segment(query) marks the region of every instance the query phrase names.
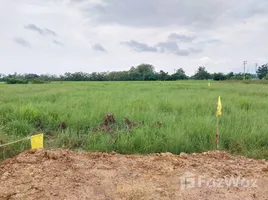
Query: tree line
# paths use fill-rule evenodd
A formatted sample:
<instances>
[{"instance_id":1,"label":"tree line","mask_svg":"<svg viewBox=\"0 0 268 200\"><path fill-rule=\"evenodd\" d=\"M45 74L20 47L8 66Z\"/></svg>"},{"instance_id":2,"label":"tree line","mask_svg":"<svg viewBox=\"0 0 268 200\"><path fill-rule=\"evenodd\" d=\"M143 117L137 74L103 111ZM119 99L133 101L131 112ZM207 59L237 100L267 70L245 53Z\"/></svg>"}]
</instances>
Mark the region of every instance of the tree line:
<instances>
[{"instance_id":1,"label":"tree line","mask_svg":"<svg viewBox=\"0 0 268 200\"><path fill-rule=\"evenodd\" d=\"M198 80L207 80L212 79L216 81L227 80L238 80L258 78L261 79L268 79L268 63L263 65L259 66L255 74L245 73L247 74L239 73L235 73L231 72L227 74L221 73L209 73L204 66L200 66L196 72L193 76L187 76L182 68L177 69L172 75L162 70L156 73L154 66L149 64L142 64L135 67L131 67L128 71L99 72L88 73L82 72L75 72L73 73L67 72L62 75L58 75L44 74L39 75L30 73L31 74L17 74L17 73L6 75L0 73L0 81L5 82L9 84L19 84L36 83L34 84L48 83L51 81L158 81L166 81L185 80L189 79Z\"/></svg>"}]
</instances>

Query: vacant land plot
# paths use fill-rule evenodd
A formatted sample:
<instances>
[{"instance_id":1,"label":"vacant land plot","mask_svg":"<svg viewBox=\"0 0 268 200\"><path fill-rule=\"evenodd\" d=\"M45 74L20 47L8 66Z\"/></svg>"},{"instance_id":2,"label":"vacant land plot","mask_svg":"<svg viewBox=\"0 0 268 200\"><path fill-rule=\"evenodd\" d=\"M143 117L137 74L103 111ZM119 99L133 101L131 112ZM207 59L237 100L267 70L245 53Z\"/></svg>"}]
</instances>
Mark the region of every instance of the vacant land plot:
<instances>
[{"instance_id":1,"label":"vacant land plot","mask_svg":"<svg viewBox=\"0 0 268 200\"><path fill-rule=\"evenodd\" d=\"M0 134L5 142L25 137L43 131L45 135L46 148L68 148L81 151L115 151L119 153L142 153L171 152L177 154L181 152L201 152L213 149L216 129L216 117L215 117L217 98L221 95L223 107L223 114L220 118L220 149L233 153L258 158L268 158L268 126L267 122L268 98L268 85L220 82L212 82L209 88L207 82L189 81L181 81L179 82L68 82L37 85L12 85L0 84ZM14 155L29 147L29 141L7 147L6 152L10 155Z\"/></svg>"}]
</instances>

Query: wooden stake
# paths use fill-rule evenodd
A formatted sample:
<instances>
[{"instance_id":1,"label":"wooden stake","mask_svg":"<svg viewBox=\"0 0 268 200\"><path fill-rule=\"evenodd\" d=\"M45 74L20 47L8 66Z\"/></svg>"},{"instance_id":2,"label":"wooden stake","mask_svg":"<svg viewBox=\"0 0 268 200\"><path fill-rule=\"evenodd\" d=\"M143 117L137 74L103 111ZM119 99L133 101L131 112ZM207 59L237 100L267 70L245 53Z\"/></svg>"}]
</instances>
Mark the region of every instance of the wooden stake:
<instances>
[{"instance_id":1,"label":"wooden stake","mask_svg":"<svg viewBox=\"0 0 268 200\"><path fill-rule=\"evenodd\" d=\"M215 149L218 150L219 146L219 118L217 115L217 126L216 124L217 128L216 132L217 131L216 133L215 144Z\"/></svg>"},{"instance_id":2,"label":"wooden stake","mask_svg":"<svg viewBox=\"0 0 268 200\"><path fill-rule=\"evenodd\" d=\"M2 155L2 160L5 160L5 157L4 146L1 147ZM2 139L1 141L0 139L0 145L4 144L3 143Z\"/></svg>"}]
</instances>

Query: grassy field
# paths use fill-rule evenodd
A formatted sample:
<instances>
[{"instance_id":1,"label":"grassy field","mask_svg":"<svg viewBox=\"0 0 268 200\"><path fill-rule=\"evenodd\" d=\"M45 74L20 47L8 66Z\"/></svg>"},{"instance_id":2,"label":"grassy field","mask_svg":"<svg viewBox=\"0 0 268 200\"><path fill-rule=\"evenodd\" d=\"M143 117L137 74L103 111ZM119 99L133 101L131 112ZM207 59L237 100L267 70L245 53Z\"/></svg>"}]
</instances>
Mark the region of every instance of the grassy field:
<instances>
[{"instance_id":1,"label":"grassy field","mask_svg":"<svg viewBox=\"0 0 268 200\"><path fill-rule=\"evenodd\" d=\"M12 85L0 84L0 136L7 142L37 133L41 130L45 133L46 148L69 148L81 151L115 151L119 153L139 153L170 152L174 153L187 152L201 152L213 149L216 129L216 119L215 114L218 95L222 97L223 113L220 119L220 128L221 132L220 143L220 149L233 153L258 158L268 158L268 152L268 85L220 82L212 82L209 88L207 82L189 81L181 81L179 82L68 82L37 85L30 84L26 85ZM13 155L29 147L29 140L6 148L8 155ZM116 120L115 124L111 125L109 131L101 130L100 125L108 113L113 114ZM128 128L124 117L137 123L145 122L135 127ZM65 130L59 125L64 123L67 127Z\"/></svg>"}]
</instances>

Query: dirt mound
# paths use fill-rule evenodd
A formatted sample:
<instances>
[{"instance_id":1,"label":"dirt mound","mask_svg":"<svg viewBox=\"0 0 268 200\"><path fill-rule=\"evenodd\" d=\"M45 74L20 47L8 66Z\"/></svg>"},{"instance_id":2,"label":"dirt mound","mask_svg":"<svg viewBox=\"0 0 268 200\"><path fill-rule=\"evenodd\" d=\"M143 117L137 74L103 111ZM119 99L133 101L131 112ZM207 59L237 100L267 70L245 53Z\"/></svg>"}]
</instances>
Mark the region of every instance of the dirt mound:
<instances>
[{"instance_id":1,"label":"dirt mound","mask_svg":"<svg viewBox=\"0 0 268 200\"><path fill-rule=\"evenodd\" d=\"M200 154L187 154L173 155L170 153L166 153L147 155L121 155L114 153L78 153L67 150L57 150L53 151L41 150L34 151L30 150L23 153L14 158L5 160L0 166L0 199L68 199L72 200L79 199L102 199L106 200L111 199L165 199L268 199L268 162L261 160L255 160L242 157L235 157L223 152L218 152L214 151ZM230 184L229 180L234 181Z\"/></svg>"}]
</instances>

